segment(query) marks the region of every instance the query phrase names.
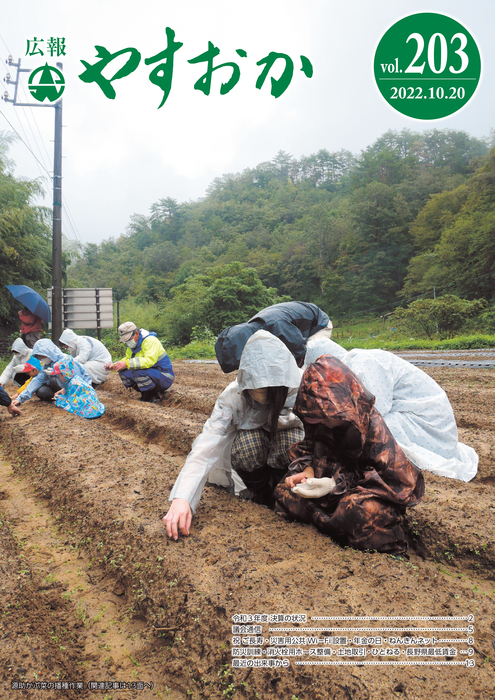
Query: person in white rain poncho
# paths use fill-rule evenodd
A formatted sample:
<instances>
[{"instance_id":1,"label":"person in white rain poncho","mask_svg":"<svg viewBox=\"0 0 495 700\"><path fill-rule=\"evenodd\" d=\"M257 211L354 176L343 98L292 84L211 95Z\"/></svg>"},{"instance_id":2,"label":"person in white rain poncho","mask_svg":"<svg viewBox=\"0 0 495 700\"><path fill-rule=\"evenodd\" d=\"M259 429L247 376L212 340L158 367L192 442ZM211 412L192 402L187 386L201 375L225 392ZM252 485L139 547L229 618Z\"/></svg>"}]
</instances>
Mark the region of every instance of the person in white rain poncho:
<instances>
[{"instance_id":1,"label":"person in white rain poncho","mask_svg":"<svg viewBox=\"0 0 495 700\"><path fill-rule=\"evenodd\" d=\"M405 360L387 351L354 349L348 352L338 344L328 339L312 340L308 342L305 366L309 365L325 354L331 355L340 360L359 377L363 384L375 397L375 407L380 412L392 434L410 461L421 469L430 471L440 476L455 478L467 482L476 476L478 464L478 455L471 447L458 442L458 433L453 410L445 392L429 375Z\"/></svg>"},{"instance_id":2,"label":"person in white rain poncho","mask_svg":"<svg viewBox=\"0 0 495 700\"><path fill-rule=\"evenodd\" d=\"M28 375L24 375L23 368L25 364L31 355L31 349L27 347L23 340L20 338L16 338L13 343L11 349L13 353L13 357L10 363L5 368L0 377L0 386L6 387L11 380L14 385L21 386L29 378Z\"/></svg>"},{"instance_id":3,"label":"person in white rain poncho","mask_svg":"<svg viewBox=\"0 0 495 700\"><path fill-rule=\"evenodd\" d=\"M72 357L78 362L83 365L88 373L91 377L95 389L108 378L110 371L106 370L104 366L112 361L110 353L101 341L88 336L79 336L70 329L65 329L60 336L59 342L67 347Z\"/></svg>"},{"instance_id":4,"label":"person in white rain poncho","mask_svg":"<svg viewBox=\"0 0 495 700\"><path fill-rule=\"evenodd\" d=\"M285 475L289 462L286 454L289 447L303 438L302 424L292 411L302 373L290 351L277 337L262 329L249 338L242 353L237 378L220 395L202 433L196 439L170 495L172 504L163 522L169 536L177 539L179 531L186 535L207 479L234 491L234 480L237 490L246 486L253 493L255 502L271 504L274 487ZM241 478L243 483L234 475L233 481L231 469Z\"/></svg>"}]
</instances>

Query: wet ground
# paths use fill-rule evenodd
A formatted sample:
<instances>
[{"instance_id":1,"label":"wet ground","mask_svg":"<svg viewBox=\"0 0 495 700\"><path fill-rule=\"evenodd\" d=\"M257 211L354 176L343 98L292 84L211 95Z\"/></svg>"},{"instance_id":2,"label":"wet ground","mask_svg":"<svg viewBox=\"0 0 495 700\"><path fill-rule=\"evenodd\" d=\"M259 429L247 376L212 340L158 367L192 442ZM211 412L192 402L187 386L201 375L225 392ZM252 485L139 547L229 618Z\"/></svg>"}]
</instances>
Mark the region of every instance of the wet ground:
<instances>
[{"instance_id":1,"label":"wet ground","mask_svg":"<svg viewBox=\"0 0 495 700\"><path fill-rule=\"evenodd\" d=\"M447 391L456 412L461 440L480 452L480 474L469 484L425 474L427 490L424 502L407 515L412 533L422 542L424 559L414 553L402 560L381 554L343 549L309 526L282 522L270 510L232 496L217 486L206 487L189 537L169 542L161 524L170 490L195 437L201 430L217 396L230 380L216 365L176 362L177 380L160 406L142 404L125 392L114 375L99 394L106 406L105 417L89 422L35 399L25 403L23 417L12 419L4 409L0 415L2 454L0 469L0 564L2 570L0 678L3 698L225 698L259 698L360 700L450 698L495 699L495 369L433 367L426 370ZM290 667L232 668L233 615L307 614L308 622L260 623L267 643L270 636L302 636L305 628L325 627L340 630L310 635L349 637L347 644L293 643L307 652L303 657L288 656ZM357 632L355 627L379 629L416 628L415 638L433 636L422 628L448 629L435 637L465 641L440 643L457 653L440 657L444 665L432 665L427 652L419 659L423 665L407 665L406 647L388 641L395 632ZM336 657L353 665L313 665L337 656L309 656L309 648L367 648L366 658ZM54 689L12 689L12 684L44 683L53 683ZM311 616L362 618L358 620L311 622ZM408 621L363 621L363 617L399 617ZM443 622L411 620L411 616L448 618ZM375 637L371 644L355 643L354 636ZM434 644L424 641L408 645L426 649ZM400 666L394 654L389 648L400 648ZM465 631L472 614L474 633Z\"/></svg>"}]
</instances>

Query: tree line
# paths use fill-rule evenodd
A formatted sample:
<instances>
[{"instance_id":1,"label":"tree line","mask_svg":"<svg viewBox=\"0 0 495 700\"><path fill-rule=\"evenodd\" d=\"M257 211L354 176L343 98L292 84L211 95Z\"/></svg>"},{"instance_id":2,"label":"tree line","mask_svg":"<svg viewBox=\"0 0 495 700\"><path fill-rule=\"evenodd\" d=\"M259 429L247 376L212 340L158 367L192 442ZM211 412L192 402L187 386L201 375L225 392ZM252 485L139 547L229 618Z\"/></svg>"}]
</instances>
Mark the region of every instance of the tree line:
<instances>
[{"instance_id":1,"label":"tree line","mask_svg":"<svg viewBox=\"0 0 495 700\"><path fill-rule=\"evenodd\" d=\"M493 300L495 170L495 135L479 140L462 131L433 129L419 133L405 129L385 133L357 156L346 150L331 153L325 149L297 159L282 151L269 161L235 174L226 174L213 180L203 199L181 203L167 196L152 204L148 214L134 214L121 237L83 246L67 271L69 286L112 286L120 298L155 306L167 318L168 342L189 342L193 328L203 323L216 333L219 325L248 319L253 309L281 299L297 299L318 304L335 320L365 311L380 314L423 295L453 294L469 299Z\"/></svg>"}]
</instances>

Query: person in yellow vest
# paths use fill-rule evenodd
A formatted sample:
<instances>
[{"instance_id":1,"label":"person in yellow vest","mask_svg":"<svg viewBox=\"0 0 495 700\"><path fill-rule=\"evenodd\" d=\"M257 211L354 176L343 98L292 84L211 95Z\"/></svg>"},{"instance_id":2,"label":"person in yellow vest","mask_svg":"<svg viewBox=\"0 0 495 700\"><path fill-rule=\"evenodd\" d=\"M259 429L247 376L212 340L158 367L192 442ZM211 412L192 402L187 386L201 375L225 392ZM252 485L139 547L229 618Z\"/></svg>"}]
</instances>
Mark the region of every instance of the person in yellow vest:
<instances>
[{"instance_id":1,"label":"person in yellow vest","mask_svg":"<svg viewBox=\"0 0 495 700\"><path fill-rule=\"evenodd\" d=\"M139 328L132 322L128 321L120 325L118 329L121 342L127 345L126 356L118 362L105 364L105 369L117 371L123 384L127 388L132 388L141 393L140 400L146 402L157 403L161 401L164 393L173 383L175 377L169 357L155 333Z\"/></svg>"}]
</instances>

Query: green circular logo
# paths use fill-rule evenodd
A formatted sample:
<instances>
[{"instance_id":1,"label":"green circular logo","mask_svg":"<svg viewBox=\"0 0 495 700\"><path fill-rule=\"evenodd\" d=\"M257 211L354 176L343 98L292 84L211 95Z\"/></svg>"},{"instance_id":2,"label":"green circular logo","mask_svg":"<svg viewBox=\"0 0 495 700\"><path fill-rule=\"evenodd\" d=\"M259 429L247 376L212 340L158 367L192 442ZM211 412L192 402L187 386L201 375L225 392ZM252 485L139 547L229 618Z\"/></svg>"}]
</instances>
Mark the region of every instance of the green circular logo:
<instances>
[{"instance_id":1,"label":"green circular logo","mask_svg":"<svg viewBox=\"0 0 495 700\"><path fill-rule=\"evenodd\" d=\"M37 100L42 102L46 99L53 102L60 98L65 88L65 80L61 71L57 67L50 66L46 63L33 71L30 75L28 81L28 88L32 96Z\"/></svg>"},{"instance_id":2,"label":"green circular logo","mask_svg":"<svg viewBox=\"0 0 495 700\"><path fill-rule=\"evenodd\" d=\"M418 13L401 19L388 29L379 42L374 59L374 74L378 88L385 99L393 108L407 116L425 120L438 119L451 115L463 107L471 99L479 83L481 72L481 58L476 42L469 32L458 22L447 16L434 13Z\"/></svg>"}]
</instances>

